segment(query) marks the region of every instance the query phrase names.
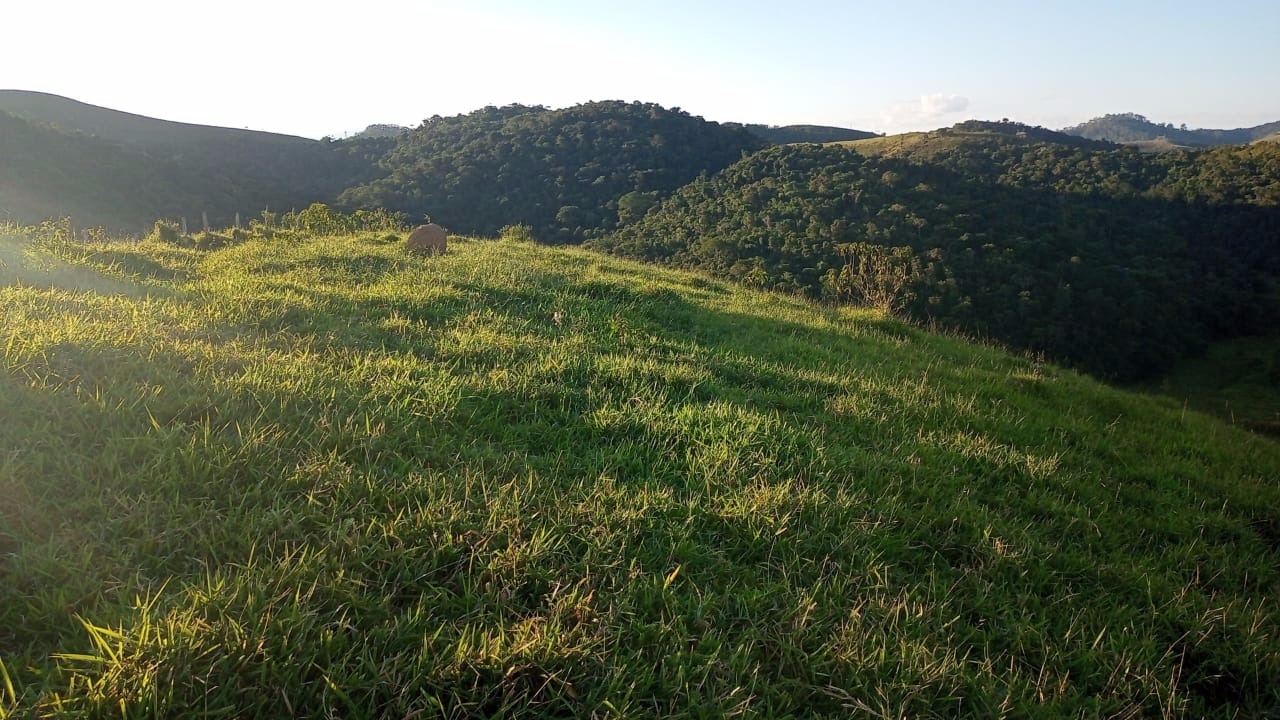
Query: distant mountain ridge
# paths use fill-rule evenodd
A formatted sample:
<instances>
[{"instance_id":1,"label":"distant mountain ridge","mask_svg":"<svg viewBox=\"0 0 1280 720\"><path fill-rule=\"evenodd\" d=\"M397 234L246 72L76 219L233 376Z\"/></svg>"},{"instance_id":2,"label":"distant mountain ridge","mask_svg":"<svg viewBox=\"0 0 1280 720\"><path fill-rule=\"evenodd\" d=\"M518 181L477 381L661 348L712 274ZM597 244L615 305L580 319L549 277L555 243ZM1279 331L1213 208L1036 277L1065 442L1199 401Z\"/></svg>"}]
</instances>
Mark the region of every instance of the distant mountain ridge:
<instances>
[{"instance_id":1,"label":"distant mountain ridge","mask_svg":"<svg viewBox=\"0 0 1280 720\"><path fill-rule=\"evenodd\" d=\"M78 132L121 144L147 149L182 146L197 142L263 141L269 138L277 142L302 146L317 144L315 140L278 133L195 124L159 119L94 105L53 94L26 90L0 89L0 110L22 118L52 126L65 132Z\"/></svg>"},{"instance_id":2,"label":"distant mountain ridge","mask_svg":"<svg viewBox=\"0 0 1280 720\"><path fill-rule=\"evenodd\" d=\"M214 224L229 224L236 213L255 214L263 209L284 210L335 197L346 187L373 179L375 162L394 142L384 139L355 139L334 143L275 133L168 121L96 106L48 93L19 90L0 90L0 113L11 136L0 140L0 188L6 188L0 212L27 223L49 215L71 215L83 224L102 224L117 230L139 230L150 224L159 212L197 217L206 212ZM163 192L138 198L143 187L155 187Z\"/></svg>"},{"instance_id":3,"label":"distant mountain ridge","mask_svg":"<svg viewBox=\"0 0 1280 720\"><path fill-rule=\"evenodd\" d=\"M1075 126L1064 128L1063 133L1091 139L1134 145L1150 150L1178 149L1240 144L1247 144L1280 133L1280 121L1247 128L1227 129L1189 129L1185 124L1176 127L1171 123L1156 123L1137 113L1107 114Z\"/></svg>"},{"instance_id":4,"label":"distant mountain ridge","mask_svg":"<svg viewBox=\"0 0 1280 720\"><path fill-rule=\"evenodd\" d=\"M806 142L821 143L851 141L879 137L877 133L841 127L803 124L799 125L775 126L760 124L724 123L725 126L742 128L771 144L786 144Z\"/></svg>"},{"instance_id":5,"label":"distant mountain ridge","mask_svg":"<svg viewBox=\"0 0 1280 720\"><path fill-rule=\"evenodd\" d=\"M589 103L560 110L521 106L489 108L451 118L435 117L414 128L375 123L348 138L315 140L282 134L168 121L92 105L54 94L21 90L0 90L0 114L22 124L13 132L26 138L19 163L0 157L0 214L21 222L36 222L50 215L71 215L82 225L102 224L117 230L137 231L150 225L158 213L198 217L206 211L214 224L229 224L235 215L303 207L316 201L351 206L384 206L420 217L428 213L460 231L490 233L507 224L531 224L547 241L573 241L614 226L621 215L645 211L657 198L703 172L715 172L765 144L820 143L878 137L873 133L831 126L713 123L679 110L638 102ZM153 187L165 190L140 199L116 192L131 187ZM79 158L96 157L90 168Z\"/></svg>"}]
</instances>

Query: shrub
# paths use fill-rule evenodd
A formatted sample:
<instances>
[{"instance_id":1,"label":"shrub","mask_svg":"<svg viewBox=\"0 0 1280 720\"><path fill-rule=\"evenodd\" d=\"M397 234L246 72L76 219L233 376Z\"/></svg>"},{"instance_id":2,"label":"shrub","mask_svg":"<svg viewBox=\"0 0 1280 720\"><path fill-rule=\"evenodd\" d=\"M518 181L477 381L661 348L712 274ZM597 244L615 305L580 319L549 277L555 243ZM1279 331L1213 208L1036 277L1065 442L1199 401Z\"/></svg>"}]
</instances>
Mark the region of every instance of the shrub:
<instances>
[{"instance_id":1,"label":"shrub","mask_svg":"<svg viewBox=\"0 0 1280 720\"><path fill-rule=\"evenodd\" d=\"M171 245L176 245L180 243L182 237L178 226L171 221L165 220L157 220L148 239Z\"/></svg>"},{"instance_id":2,"label":"shrub","mask_svg":"<svg viewBox=\"0 0 1280 720\"><path fill-rule=\"evenodd\" d=\"M228 246L231 242L231 238L227 236L211 231L199 233L194 236L195 248L202 251L210 251L220 249Z\"/></svg>"},{"instance_id":3,"label":"shrub","mask_svg":"<svg viewBox=\"0 0 1280 720\"><path fill-rule=\"evenodd\" d=\"M531 226L524 224L504 226L500 231L500 240L507 242L535 242Z\"/></svg>"}]
</instances>

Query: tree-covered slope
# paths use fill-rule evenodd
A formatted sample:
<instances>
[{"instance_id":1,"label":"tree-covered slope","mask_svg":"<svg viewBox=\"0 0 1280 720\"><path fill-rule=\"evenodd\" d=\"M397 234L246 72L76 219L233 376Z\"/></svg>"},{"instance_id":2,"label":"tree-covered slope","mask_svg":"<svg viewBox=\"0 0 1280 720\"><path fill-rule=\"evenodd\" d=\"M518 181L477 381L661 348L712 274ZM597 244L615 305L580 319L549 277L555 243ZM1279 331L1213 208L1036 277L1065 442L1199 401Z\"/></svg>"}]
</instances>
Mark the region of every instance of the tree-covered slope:
<instances>
[{"instance_id":1,"label":"tree-covered slope","mask_svg":"<svg viewBox=\"0 0 1280 720\"><path fill-rule=\"evenodd\" d=\"M418 218L427 215L455 232L494 234L506 224L528 224L539 239L549 242L576 241L616 226L621 219L642 213L654 201L703 173L718 171L764 143L741 128L730 128L653 104L598 101L561 110L522 106L492 107L456 117L432 119L402 137L385 159L386 177L344 192L342 202L349 207L382 207Z\"/></svg>"},{"instance_id":2,"label":"tree-covered slope","mask_svg":"<svg viewBox=\"0 0 1280 720\"><path fill-rule=\"evenodd\" d=\"M1118 392L1068 370L920 331L867 310L832 309L590 253L511 243L456 241L444 257L418 258L383 236L258 239L209 253L156 243L45 244L65 262L133 275L132 292L30 283L0 287L0 653L0 710L15 717L61 714L143 717L723 717L1260 717L1276 708L1279 670L1280 446L1163 400ZM55 263L39 245L18 254L43 268Z\"/></svg>"},{"instance_id":3,"label":"tree-covered slope","mask_svg":"<svg viewBox=\"0 0 1280 720\"><path fill-rule=\"evenodd\" d=\"M817 295L833 290L833 280L851 259L842 249L852 243L911 248L921 268L905 309L915 318L1042 352L1104 376L1130 379L1159 371L1211 338L1261 332L1276 322L1280 223L1280 148L1268 145L1151 157L1132 150L1099 151L1072 137L1067 143L1035 139L1032 129L1010 131L968 123L951 131L861 141L842 146L773 148L756 154L713 176L697 180L643 218L597 244L620 254L696 268L770 287Z\"/></svg>"},{"instance_id":4,"label":"tree-covered slope","mask_svg":"<svg viewBox=\"0 0 1280 720\"><path fill-rule=\"evenodd\" d=\"M1139 144L1165 140L1170 146L1185 147L1202 147L1238 144L1246 144L1273 134L1280 132L1280 121L1248 128L1226 129L1188 129L1185 124L1177 127L1170 123L1156 123L1141 115L1132 113L1106 115L1063 130L1064 133L1094 139L1129 144ZM1162 149L1157 146L1147 145L1153 149Z\"/></svg>"}]
</instances>

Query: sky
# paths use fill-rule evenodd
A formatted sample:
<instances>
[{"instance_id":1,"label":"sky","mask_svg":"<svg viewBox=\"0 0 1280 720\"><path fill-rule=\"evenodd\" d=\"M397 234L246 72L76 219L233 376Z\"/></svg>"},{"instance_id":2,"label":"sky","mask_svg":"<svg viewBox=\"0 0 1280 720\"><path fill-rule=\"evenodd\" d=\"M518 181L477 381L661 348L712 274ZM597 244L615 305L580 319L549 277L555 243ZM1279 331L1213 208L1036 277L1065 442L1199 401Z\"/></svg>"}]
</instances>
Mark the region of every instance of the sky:
<instances>
[{"instance_id":1,"label":"sky","mask_svg":"<svg viewBox=\"0 0 1280 720\"><path fill-rule=\"evenodd\" d=\"M1107 113L1138 112L1155 121L1230 129L1280 120L1280 0L1154 1L1032 0L754 1L473 0L468 2L370 0L302 3L273 0L60 0L0 0L0 88L35 90L163 119L320 137L358 130L373 122L413 126L434 115L447 116L510 103L563 107L594 100L639 100L682 109L710 120L774 124L827 124L888 133L943 127L967 119L1010 119L1057 129Z\"/></svg>"}]
</instances>

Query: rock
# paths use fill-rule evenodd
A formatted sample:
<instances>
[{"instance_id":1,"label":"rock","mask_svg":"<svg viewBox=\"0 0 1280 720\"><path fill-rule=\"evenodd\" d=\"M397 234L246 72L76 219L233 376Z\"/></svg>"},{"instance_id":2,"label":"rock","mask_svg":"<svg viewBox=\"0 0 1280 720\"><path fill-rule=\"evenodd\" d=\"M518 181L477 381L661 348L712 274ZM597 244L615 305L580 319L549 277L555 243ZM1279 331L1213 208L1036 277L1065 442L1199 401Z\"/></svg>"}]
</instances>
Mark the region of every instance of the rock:
<instances>
[{"instance_id":1,"label":"rock","mask_svg":"<svg viewBox=\"0 0 1280 720\"><path fill-rule=\"evenodd\" d=\"M447 248L447 232L439 225L433 223L419 226L413 230L407 241L407 249L412 252L423 254L445 253Z\"/></svg>"}]
</instances>

